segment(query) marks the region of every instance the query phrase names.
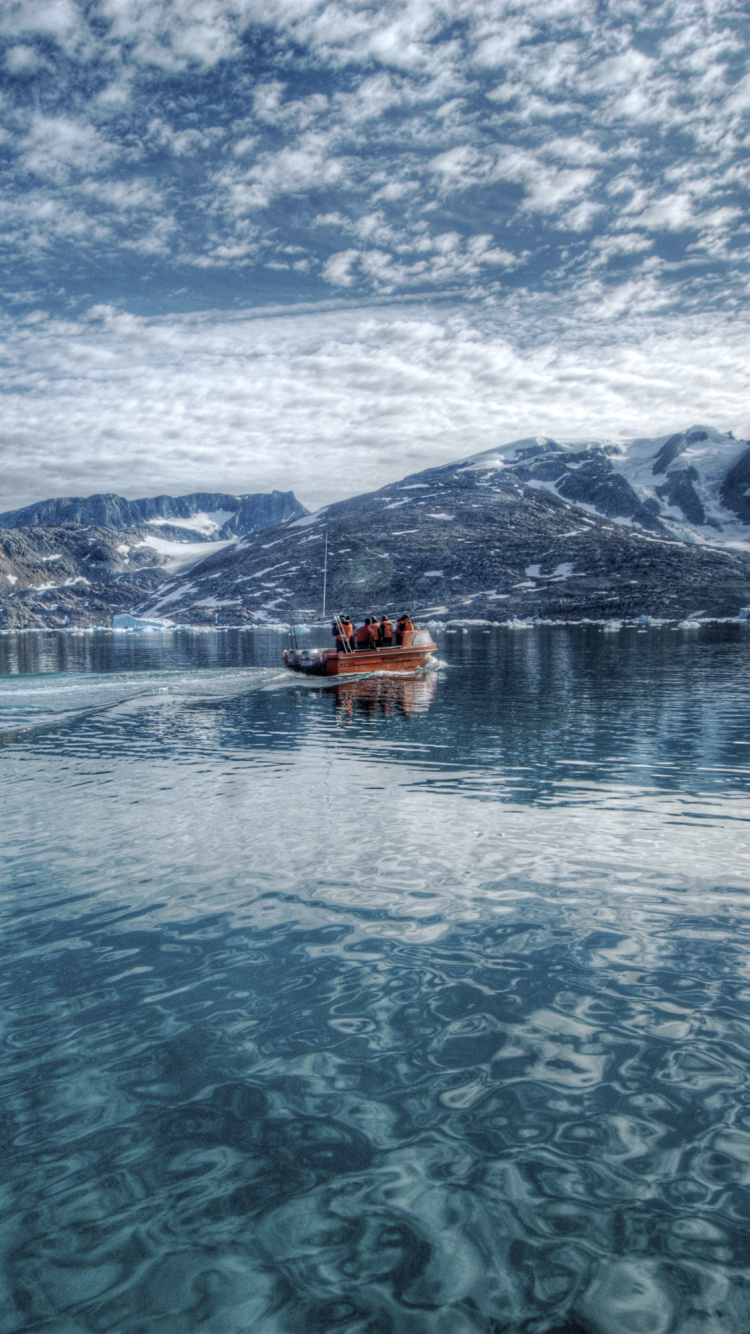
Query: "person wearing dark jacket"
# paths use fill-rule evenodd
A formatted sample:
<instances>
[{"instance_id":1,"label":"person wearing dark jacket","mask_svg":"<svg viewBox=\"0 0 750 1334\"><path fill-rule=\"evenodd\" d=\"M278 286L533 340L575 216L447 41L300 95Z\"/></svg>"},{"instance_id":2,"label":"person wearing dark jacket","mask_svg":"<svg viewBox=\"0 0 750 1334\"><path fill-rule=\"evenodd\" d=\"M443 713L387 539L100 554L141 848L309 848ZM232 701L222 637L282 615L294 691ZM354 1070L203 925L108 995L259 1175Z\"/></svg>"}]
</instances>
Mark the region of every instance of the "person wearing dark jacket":
<instances>
[{"instance_id":1,"label":"person wearing dark jacket","mask_svg":"<svg viewBox=\"0 0 750 1334\"><path fill-rule=\"evenodd\" d=\"M415 628L413 623L408 613L404 613L399 619L397 626L396 641L399 645L403 645L404 635L409 631L413 632Z\"/></svg>"},{"instance_id":2,"label":"person wearing dark jacket","mask_svg":"<svg viewBox=\"0 0 750 1334\"><path fill-rule=\"evenodd\" d=\"M346 649L346 645L342 637L342 632L339 627L339 624L335 620L332 626L332 634L335 639L335 647L337 652L344 652Z\"/></svg>"},{"instance_id":3,"label":"person wearing dark jacket","mask_svg":"<svg viewBox=\"0 0 750 1334\"><path fill-rule=\"evenodd\" d=\"M353 648L354 646L354 628L353 624L348 616L345 615L338 618L338 624L334 622L332 632L336 638L336 648L339 652L346 651L348 645ZM339 625L346 641L346 643L342 640Z\"/></svg>"},{"instance_id":4,"label":"person wearing dark jacket","mask_svg":"<svg viewBox=\"0 0 750 1334\"><path fill-rule=\"evenodd\" d=\"M378 628L378 635L380 646L391 646L393 642L393 622L383 613Z\"/></svg>"}]
</instances>

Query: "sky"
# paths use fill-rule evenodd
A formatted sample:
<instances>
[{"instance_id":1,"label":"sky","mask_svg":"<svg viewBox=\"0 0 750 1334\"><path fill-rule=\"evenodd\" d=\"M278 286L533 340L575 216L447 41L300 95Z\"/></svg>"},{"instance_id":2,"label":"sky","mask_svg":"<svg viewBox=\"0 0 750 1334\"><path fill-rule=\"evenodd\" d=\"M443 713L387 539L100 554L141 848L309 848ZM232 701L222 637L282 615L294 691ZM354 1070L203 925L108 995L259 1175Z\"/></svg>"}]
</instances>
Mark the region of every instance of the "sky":
<instances>
[{"instance_id":1,"label":"sky","mask_svg":"<svg viewBox=\"0 0 750 1334\"><path fill-rule=\"evenodd\" d=\"M750 436L748 331L750 139L750 8L730 0L274 0L0 0L1 308L0 510L49 496L114 491L132 497L166 492L292 490L310 508L385 484L409 473L539 432L557 438L656 436L702 422Z\"/></svg>"}]
</instances>

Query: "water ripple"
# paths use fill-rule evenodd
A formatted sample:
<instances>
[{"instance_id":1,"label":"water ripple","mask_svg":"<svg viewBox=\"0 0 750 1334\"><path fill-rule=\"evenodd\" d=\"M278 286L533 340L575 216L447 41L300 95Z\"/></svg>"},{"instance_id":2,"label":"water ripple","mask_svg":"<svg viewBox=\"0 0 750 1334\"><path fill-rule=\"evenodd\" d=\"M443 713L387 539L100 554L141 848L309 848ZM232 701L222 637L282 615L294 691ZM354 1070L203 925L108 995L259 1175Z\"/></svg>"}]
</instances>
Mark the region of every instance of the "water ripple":
<instances>
[{"instance_id":1,"label":"water ripple","mask_svg":"<svg viewBox=\"0 0 750 1334\"><path fill-rule=\"evenodd\" d=\"M750 1218L750 925L747 772L736 733L747 726L747 692L737 636L670 646L566 632L528 634L488 663L489 636L461 636L446 672L421 695L376 683L349 694L303 691L262 660L143 672L5 679L14 720L4 752L2 835L5 892L0 900L0 1123L5 1171L0 1192L1 1331L278 1334L748 1334L750 1319L747 1241ZM709 708L709 673L722 687Z\"/></svg>"}]
</instances>

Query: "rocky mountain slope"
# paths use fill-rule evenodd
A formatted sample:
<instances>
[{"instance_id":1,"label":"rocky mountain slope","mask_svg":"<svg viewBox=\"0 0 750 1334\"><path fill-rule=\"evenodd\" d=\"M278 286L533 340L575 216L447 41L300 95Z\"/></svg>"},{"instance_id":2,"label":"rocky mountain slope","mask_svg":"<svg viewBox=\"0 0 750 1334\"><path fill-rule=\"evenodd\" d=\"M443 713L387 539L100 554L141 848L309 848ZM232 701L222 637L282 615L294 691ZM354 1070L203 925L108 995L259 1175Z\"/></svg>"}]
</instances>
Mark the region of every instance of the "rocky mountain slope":
<instances>
[{"instance_id":1,"label":"rocky mountain slope","mask_svg":"<svg viewBox=\"0 0 750 1334\"><path fill-rule=\"evenodd\" d=\"M171 539L190 541L227 540L302 516L308 513L291 492L274 492L234 496L223 493L195 493L178 497L164 495L130 501L116 494L95 494L86 498L54 498L38 502L20 509L0 514L0 529L69 524L94 525L119 531L140 530L144 524L156 524Z\"/></svg>"},{"instance_id":2,"label":"rocky mountain slope","mask_svg":"<svg viewBox=\"0 0 750 1334\"><path fill-rule=\"evenodd\" d=\"M704 425L665 437L617 441L597 440L561 443L544 437L523 440L473 457L466 464L484 470L511 471L518 480L540 489L545 489L574 504L588 506L603 515L688 541L726 542L750 538L750 445Z\"/></svg>"},{"instance_id":3,"label":"rocky mountain slope","mask_svg":"<svg viewBox=\"0 0 750 1334\"><path fill-rule=\"evenodd\" d=\"M73 525L20 528L0 531L0 624L3 628L108 624L113 613L126 609L163 580L168 557L149 546L137 535L126 535L105 528Z\"/></svg>"},{"instance_id":4,"label":"rocky mountain slope","mask_svg":"<svg viewBox=\"0 0 750 1334\"><path fill-rule=\"evenodd\" d=\"M138 613L203 624L259 623L304 616L321 609L324 538L328 532L328 603L354 615L407 608L422 617L507 619L512 617L595 618L647 615L681 619L698 615L731 616L750 603L750 527L744 518L741 476L750 456L748 445L707 428L694 428L680 435L614 445L605 442L559 443L541 437L417 474L375 492L338 503L277 529L246 537L162 585L139 604Z\"/></svg>"},{"instance_id":5,"label":"rocky mountain slope","mask_svg":"<svg viewBox=\"0 0 750 1334\"><path fill-rule=\"evenodd\" d=\"M91 497L93 508L74 511L82 517L95 511L132 527L45 526L44 517L59 513L52 501L33 508L35 523L0 535L0 625L108 624L118 611L200 625L264 624L321 613L324 546L328 536L328 605L358 616L387 609L437 619L581 618L736 616L750 601L750 446L705 426L683 432L650 440L558 442L540 436L416 474L372 493L334 504L311 515L292 511L283 523L239 534L240 508L227 517L218 502L248 499L206 495L114 504L122 498ZM155 519L125 506L161 505ZM289 492L281 500L301 508Z\"/></svg>"},{"instance_id":6,"label":"rocky mountain slope","mask_svg":"<svg viewBox=\"0 0 750 1334\"><path fill-rule=\"evenodd\" d=\"M165 576L224 548L239 536L307 514L291 492L238 496L203 493L174 498L165 496L131 502L117 495L54 499L0 515L0 628L108 624L113 614L127 610Z\"/></svg>"}]
</instances>

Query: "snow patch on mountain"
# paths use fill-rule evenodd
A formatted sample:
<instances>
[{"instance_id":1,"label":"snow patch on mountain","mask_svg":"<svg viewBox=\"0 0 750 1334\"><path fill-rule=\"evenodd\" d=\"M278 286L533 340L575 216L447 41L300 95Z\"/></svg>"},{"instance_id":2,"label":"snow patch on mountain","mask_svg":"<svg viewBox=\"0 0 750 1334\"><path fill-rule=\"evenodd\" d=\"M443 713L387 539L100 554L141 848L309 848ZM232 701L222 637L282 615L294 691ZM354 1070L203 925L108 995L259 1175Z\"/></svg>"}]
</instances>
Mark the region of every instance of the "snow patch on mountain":
<instances>
[{"instance_id":1,"label":"snow patch on mountain","mask_svg":"<svg viewBox=\"0 0 750 1334\"><path fill-rule=\"evenodd\" d=\"M165 518L161 517L150 519L149 524L188 529L192 532L205 533L208 538L217 533L228 521L234 517L234 511L221 509L210 512L197 511L188 518Z\"/></svg>"},{"instance_id":2,"label":"snow patch on mountain","mask_svg":"<svg viewBox=\"0 0 750 1334\"><path fill-rule=\"evenodd\" d=\"M150 547L166 557L161 567L168 573L174 573L191 565L233 544L231 539L214 542L182 542L163 539L149 534L136 545Z\"/></svg>"},{"instance_id":3,"label":"snow patch on mountain","mask_svg":"<svg viewBox=\"0 0 750 1334\"><path fill-rule=\"evenodd\" d=\"M316 523L326 514L328 507L324 507L313 513L292 521L286 525L290 529L304 528Z\"/></svg>"}]
</instances>

